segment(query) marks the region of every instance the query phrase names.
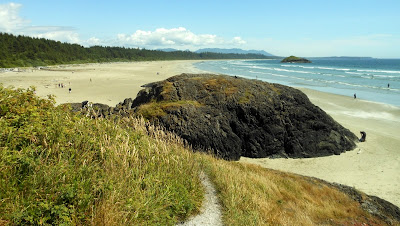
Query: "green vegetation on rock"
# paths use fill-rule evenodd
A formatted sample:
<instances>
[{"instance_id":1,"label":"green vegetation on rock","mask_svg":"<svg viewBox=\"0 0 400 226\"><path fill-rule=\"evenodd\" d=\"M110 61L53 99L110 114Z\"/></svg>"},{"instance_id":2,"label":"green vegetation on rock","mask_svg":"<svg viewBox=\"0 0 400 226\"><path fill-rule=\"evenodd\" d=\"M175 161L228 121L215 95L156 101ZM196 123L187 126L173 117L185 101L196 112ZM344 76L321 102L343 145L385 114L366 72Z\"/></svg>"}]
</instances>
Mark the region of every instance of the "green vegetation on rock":
<instances>
[{"instance_id":1,"label":"green vegetation on rock","mask_svg":"<svg viewBox=\"0 0 400 226\"><path fill-rule=\"evenodd\" d=\"M167 111L175 110L179 108L180 107L189 107L187 106L199 107L203 105L196 101L192 101L188 100L189 101L168 101L156 102L154 101L147 104L144 104L138 107L138 109L136 113L140 115L146 119L155 119L155 118L163 116L167 114Z\"/></svg>"},{"instance_id":2,"label":"green vegetation on rock","mask_svg":"<svg viewBox=\"0 0 400 226\"><path fill-rule=\"evenodd\" d=\"M280 62L285 63L312 63L311 61L307 59L294 56L290 56L285 58Z\"/></svg>"},{"instance_id":3,"label":"green vegetation on rock","mask_svg":"<svg viewBox=\"0 0 400 226\"><path fill-rule=\"evenodd\" d=\"M319 108L312 104L304 93L291 87L254 80L224 75L202 74L183 74L171 77L166 80L149 84L146 88L139 92L137 98L132 102L132 106L126 105L127 109L136 108L147 118L152 115L152 122L157 123L181 136L196 149L205 151L212 150L221 158L233 160L237 160L242 156L254 158L277 156L297 158L302 157L316 157L337 154L352 150L355 146L356 136L335 121ZM198 102L204 106L196 108L188 105L180 105L180 110L159 109L166 103L175 101ZM322 140L331 145L318 145ZM331 137L332 131L336 131L337 136ZM144 108L150 111L140 111ZM323 125L318 127L314 125Z\"/></svg>"}]
</instances>

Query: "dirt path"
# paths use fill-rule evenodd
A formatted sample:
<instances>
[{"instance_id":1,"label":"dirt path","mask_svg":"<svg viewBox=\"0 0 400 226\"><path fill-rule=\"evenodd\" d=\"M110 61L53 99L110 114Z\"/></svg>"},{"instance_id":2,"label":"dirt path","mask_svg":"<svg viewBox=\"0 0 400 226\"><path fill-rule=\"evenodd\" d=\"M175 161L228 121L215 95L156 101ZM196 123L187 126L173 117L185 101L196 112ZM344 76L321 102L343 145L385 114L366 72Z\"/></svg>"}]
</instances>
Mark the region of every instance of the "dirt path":
<instances>
[{"instance_id":1,"label":"dirt path","mask_svg":"<svg viewBox=\"0 0 400 226\"><path fill-rule=\"evenodd\" d=\"M218 200L214 186L206 174L203 171L200 176L202 183L206 191L205 195L205 199L200 214L191 218L187 221L177 225L183 226L206 225L218 226L222 226L222 214L221 207Z\"/></svg>"}]
</instances>

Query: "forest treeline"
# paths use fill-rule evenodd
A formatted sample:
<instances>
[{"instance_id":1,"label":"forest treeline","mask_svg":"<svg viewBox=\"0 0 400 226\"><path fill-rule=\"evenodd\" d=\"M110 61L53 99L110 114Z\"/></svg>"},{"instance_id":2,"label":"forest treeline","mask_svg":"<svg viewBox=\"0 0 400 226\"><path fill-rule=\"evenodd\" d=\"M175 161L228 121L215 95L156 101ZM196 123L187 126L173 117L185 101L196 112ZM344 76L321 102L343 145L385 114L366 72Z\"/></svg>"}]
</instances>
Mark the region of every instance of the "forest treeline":
<instances>
[{"instance_id":1,"label":"forest treeline","mask_svg":"<svg viewBox=\"0 0 400 226\"><path fill-rule=\"evenodd\" d=\"M196 53L188 51L180 51L166 52L158 50L151 50L135 48L113 47L94 46L90 47L84 47L77 44L63 43L59 41L50 40L42 38L34 38L26 36L4 33L0 33L0 68L40 66L60 64L81 63L106 62L127 61L143 61L166 60L190 60L213 59L263 59L274 58L260 54L227 54L207 52L203 53Z\"/></svg>"}]
</instances>

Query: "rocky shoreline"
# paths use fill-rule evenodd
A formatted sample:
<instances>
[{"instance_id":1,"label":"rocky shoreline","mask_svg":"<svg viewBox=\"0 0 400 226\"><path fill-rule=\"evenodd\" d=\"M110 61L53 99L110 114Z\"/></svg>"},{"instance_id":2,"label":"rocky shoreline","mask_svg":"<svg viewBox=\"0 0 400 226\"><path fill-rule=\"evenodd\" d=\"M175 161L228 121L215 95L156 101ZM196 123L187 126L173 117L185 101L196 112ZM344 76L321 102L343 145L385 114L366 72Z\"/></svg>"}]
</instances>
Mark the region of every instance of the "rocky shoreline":
<instances>
[{"instance_id":1,"label":"rocky shoreline","mask_svg":"<svg viewBox=\"0 0 400 226\"><path fill-rule=\"evenodd\" d=\"M336 155L351 150L355 147L356 136L336 122L322 110L310 102L305 94L298 90L290 87L260 81L228 76L205 74L181 74L160 82L145 85L134 100L129 97L115 107L99 104L93 104L92 108L97 110L97 116L104 117L115 115L126 116L132 114L141 115L150 121L178 134L197 150L204 151L212 150L216 156L230 160L237 160L242 156L254 158L270 157L275 158L304 158ZM89 107L88 102L71 105L75 111Z\"/></svg>"}]
</instances>

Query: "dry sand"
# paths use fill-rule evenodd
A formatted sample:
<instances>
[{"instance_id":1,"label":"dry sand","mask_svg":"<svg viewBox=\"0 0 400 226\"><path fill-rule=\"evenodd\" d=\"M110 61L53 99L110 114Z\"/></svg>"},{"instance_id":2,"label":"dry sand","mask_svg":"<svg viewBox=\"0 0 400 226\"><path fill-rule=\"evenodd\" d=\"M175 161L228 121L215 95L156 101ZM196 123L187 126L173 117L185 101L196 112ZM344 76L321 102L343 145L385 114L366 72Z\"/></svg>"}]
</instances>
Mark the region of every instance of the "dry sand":
<instances>
[{"instance_id":1,"label":"dry sand","mask_svg":"<svg viewBox=\"0 0 400 226\"><path fill-rule=\"evenodd\" d=\"M42 97L46 97L50 94L56 95L56 104L80 102L88 100L94 103L102 103L110 106L114 106L125 99L130 97L135 98L142 85L153 82L163 80L174 75L184 73L193 73L199 71L190 66L195 61L158 61L156 62L140 62L118 63L87 64L81 65L66 65L50 67L47 69L24 69L24 72L12 72L0 73L0 81L5 87L12 85L17 88L27 88L32 85L36 87L38 96ZM63 84L65 88L59 88L57 84ZM71 93L68 92L71 87Z\"/></svg>"},{"instance_id":2,"label":"dry sand","mask_svg":"<svg viewBox=\"0 0 400 226\"><path fill-rule=\"evenodd\" d=\"M241 158L241 162L250 162L266 167L320 178L331 182L335 182L352 186L368 194L380 197L400 207L400 109L392 106L364 101L350 97L330 94L306 89L302 89L309 97L312 102L327 112L337 121L357 135L362 131L367 132L367 140L363 143L359 143L356 149L337 156L307 159L257 159ZM50 94L56 95L57 104L63 103L80 102L87 100L113 106L129 97L134 98L144 84L161 80L182 73L196 73L201 72L191 66L194 61L162 61L158 62L145 62L75 65L53 67L51 71L28 69L24 72L12 72L0 73L0 82L5 86L13 85L18 88L26 88L32 85L37 86L37 95L45 97ZM66 88L58 88L58 83L63 83ZM70 87L72 92L67 92Z\"/></svg>"}]
</instances>

